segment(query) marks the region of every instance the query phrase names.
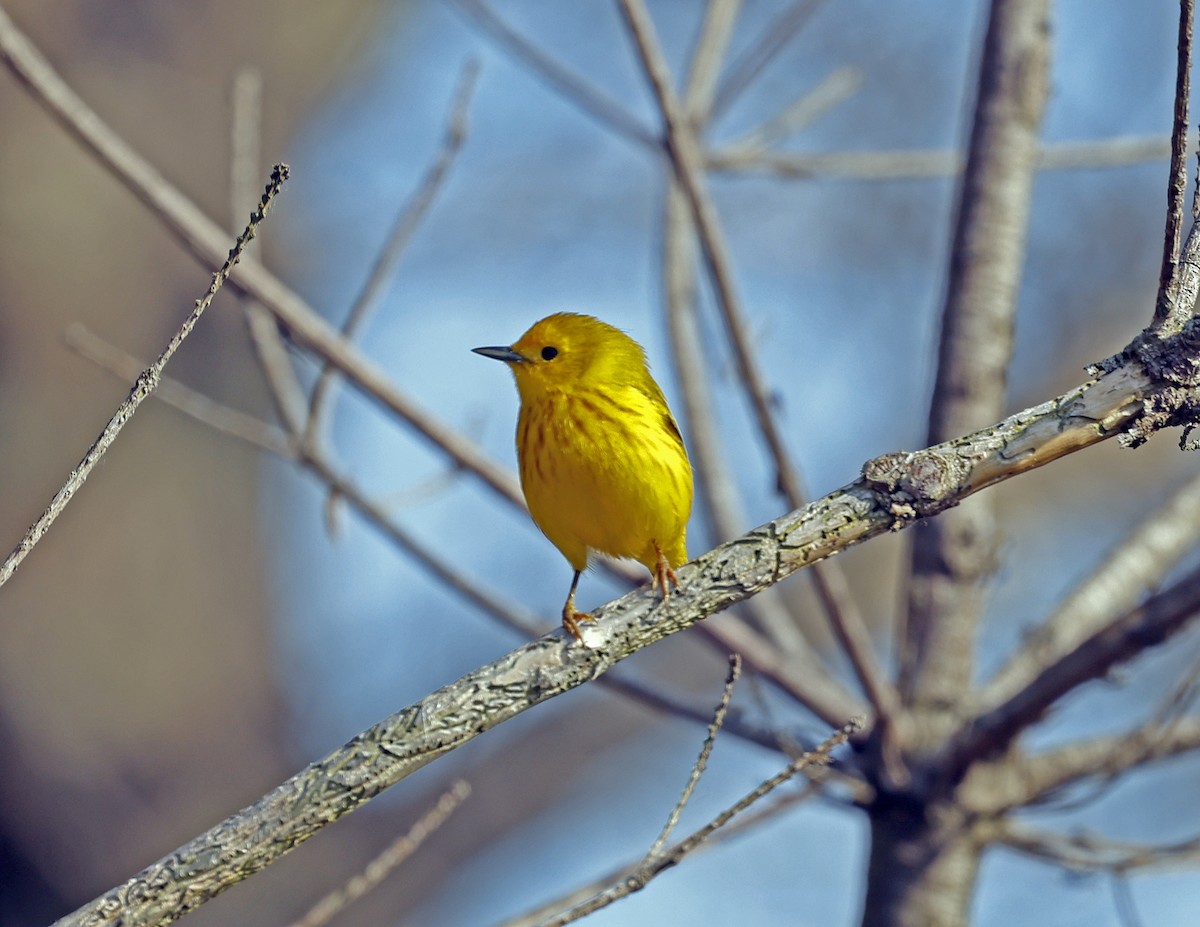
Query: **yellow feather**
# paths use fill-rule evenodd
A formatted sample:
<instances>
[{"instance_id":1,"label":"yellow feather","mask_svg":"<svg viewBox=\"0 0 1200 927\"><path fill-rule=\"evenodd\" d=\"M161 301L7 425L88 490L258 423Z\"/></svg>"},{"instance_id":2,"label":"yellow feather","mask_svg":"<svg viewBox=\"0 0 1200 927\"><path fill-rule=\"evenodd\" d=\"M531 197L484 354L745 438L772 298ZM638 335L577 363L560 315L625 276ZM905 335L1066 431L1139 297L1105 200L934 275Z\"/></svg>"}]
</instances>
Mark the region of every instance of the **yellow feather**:
<instances>
[{"instance_id":1,"label":"yellow feather","mask_svg":"<svg viewBox=\"0 0 1200 927\"><path fill-rule=\"evenodd\" d=\"M686 529L693 498L692 471L681 436L660 388L650 375L642 347L622 331L589 316L559 312L536 323L511 347L476 348L477 352L509 363L522 401L517 428L517 450L522 486L533 520L577 572L563 612L564 625L578 638L577 619L589 617L574 610L574 588L592 550L639 561L648 568L666 599L668 580L674 581L673 568L687 561Z\"/></svg>"}]
</instances>

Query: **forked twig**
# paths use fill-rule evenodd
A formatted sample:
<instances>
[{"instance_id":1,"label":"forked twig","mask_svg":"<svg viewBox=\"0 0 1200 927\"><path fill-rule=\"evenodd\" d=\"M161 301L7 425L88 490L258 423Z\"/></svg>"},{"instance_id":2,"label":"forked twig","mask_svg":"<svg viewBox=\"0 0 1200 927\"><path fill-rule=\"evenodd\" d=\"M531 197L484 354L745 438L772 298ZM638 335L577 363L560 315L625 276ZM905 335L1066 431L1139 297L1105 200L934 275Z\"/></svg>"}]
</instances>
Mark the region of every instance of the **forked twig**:
<instances>
[{"instance_id":1,"label":"forked twig","mask_svg":"<svg viewBox=\"0 0 1200 927\"><path fill-rule=\"evenodd\" d=\"M764 782L702 827L668 849L647 857L627 876L586 902L542 922L538 927L563 927L642 889L654 878L677 864L735 817L805 769L827 765L831 760L831 751L863 728L862 719L854 719L813 750L802 755L774 776Z\"/></svg>"},{"instance_id":2,"label":"forked twig","mask_svg":"<svg viewBox=\"0 0 1200 927\"><path fill-rule=\"evenodd\" d=\"M673 808L661 833L647 853L647 858L653 857L660 853L670 837L706 768L717 735L723 727L734 687L741 673L741 657L732 653L729 657L729 669L720 702L715 710L704 742L697 760L693 766L687 783L679 799Z\"/></svg>"}]
</instances>

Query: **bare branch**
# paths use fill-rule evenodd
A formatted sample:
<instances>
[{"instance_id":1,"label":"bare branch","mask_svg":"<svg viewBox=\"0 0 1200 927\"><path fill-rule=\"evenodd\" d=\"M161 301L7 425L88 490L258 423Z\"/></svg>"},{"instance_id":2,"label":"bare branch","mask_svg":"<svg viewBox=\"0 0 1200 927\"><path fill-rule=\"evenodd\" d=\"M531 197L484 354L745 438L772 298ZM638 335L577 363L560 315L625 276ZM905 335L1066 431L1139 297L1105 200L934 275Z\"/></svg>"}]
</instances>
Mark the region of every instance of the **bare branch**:
<instances>
[{"instance_id":1,"label":"bare branch","mask_svg":"<svg viewBox=\"0 0 1200 927\"><path fill-rule=\"evenodd\" d=\"M698 40L692 54L684 98L689 115L698 132L707 121L726 52L742 5L742 0L709 0Z\"/></svg>"},{"instance_id":2,"label":"bare branch","mask_svg":"<svg viewBox=\"0 0 1200 927\"><path fill-rule=\"evenodd\" d=\"M653 857L663 849L678 823L681 816L707 766L717 736L724 724L734 687L741 673L741 659L737 654L731 654L729 658L729 670L720 701L714 712L701 752L693 766L686 785L678 800L670 813L662 831L651 847L647 855Z\"/></svg>"},{"instance_id":3,"label":"bare branch","mask_svg":"<svg viewBox=\"0 0 1200 927\"><path fill-rule=\"evenodd\" d=\"M1200 609L1200 569L1194 569L1170 587L1097 630L1073 649L1044 666L1036 678L1000 703L989 704L952 739L946 751L953 769L961 770L974 760L1001 750L1016 736L1044 714L1055 701L1089 680L1103 677L1112 667L1135 657L1179 632L1193 620Z\"/></svg>"},{"instance_id":4,"label":"bare branch","mask_svg":"<svg viewBox=\"0 0 1200 927\"><path fill-rule=\"evenodd\" d=\"M691 206L696 230L734 353L740 379L750 401L757 424L776 468L778 489L794 508L804 496L773 413L768 389L753 357L740 300L733 281L732 264L713 202L707 188L699 146L672 86L669 72L651 20L642 0L620 0L623 17L638 53L643 69L656 97L665 128L667 152L676 177Z\"/></svg>"},{"instance_id":5,"label":"bare branch","mask_svg":"<svg viewBox=\"0 0 1200 927\"><path fill-rule=\"evenodd\" d=\"M205 263L224 259L227 235L110 128L65 83L0 8L0 58L32 94L35 100L166 225L189 252ZM240 293L259 301L286 329L291 338L331 364L368 397L401 420L461 468L476 475L499 496L523 511L525 503L513 474L495 465L473 444L448 427L394 385L382 369L348 342L303 300L256 261L247 258L229 284Z\"/></svg>"},{"instance_id":6,"label":"bare branch","mask_svg":"<svg viewBox=\"0 0 1200 927\"><path fill-rule=\"evenodd\" d=\"M1106 871L1116 873L1126 873L1136 870L1157 869L1184 865L1191 866L1200 861L1200 837L1169 843L1155 844L1121 841L1089 833L1068 835L1009 820L1001 828L995 841L1019 852L1079 872Z\"/></svg>"},{"instance_id":7,"label":"bare branch","mask_svg":"<svg viewBox=\"0 0 1200 927\"><path fill-rule=\"evenodd\" d=\"M769 394L751 350L739 298L733 283L732 266L717 215L706 185L698 143L672 87L665 59L643 0L619 0L623 17L659 106L666 133L667 150L676 179L686 195L738 367L740 379L751 403L760 430L776 468L778 488L793 509L802 504L804 493L772 411ZM855 608L846 584L828 573L813 573L814 585L833 626L878 714L890 714L896 699L874 655L869 634Z\"/></svg>"},{"instance_id":8,"label":"bare branch","mask_svg":"<svg viewBox=\"0 0 1200 927\"><path fill-rule=\"evenodd\" d=\"M796 0L767 25L743 55L731 65L727 78L723 81L716 94L709 117L714 120L727 110L770 62L792 39L804 26L823 0Z\"/></svg>"},{"instance_id":9,"label":"bare branch","mask_svg":"<svg viewBox=\"0 0 1200 927\"><path fill-rule=\"evenodd\" d=\"M419 819L408 832L392 843L369 864L363 872L356 875L341 887L325 896L290 927L324 927L345 909L380 884L393 871L411 856L431 834L437 831L471 793L471 788L467 782L460 780L439 798L435 806Z\"/></svg>"},{"instance_id":10,"label":"bare branch","mask_svg":"<svg viewBox=\"0 0 1200 927\"><path fill-rule=\"evenodd\" d=\"M512 28L482 0L451 0L452 4L473 19L484 32L557 92L576 103L581 109L623 137L654 150L659 149L659 141L615 101L545 53L535 44L522 36Z\"/></svg>"},{"instance_id":11,"label":"bare branch","mask_svg":"<svg viewBox=\"0 0 1200 927\"><path fill-rule=\"evenodd\" d=\"M1171 568L1192 548L1200 534L1200 477L1195 477L1178 490L1161 506L1152 512L1071 591L1062 602L993 676L979 696L981 704L998 705L1028 686L1052 664L1074 650L1112 620L1138 603L1148 592L1158 586Z\"/></svg>"},{"instance_id":12,"label":"bare branch","mask_svg":"<svg viewBox=\"0 0 1200 927\"><path fill-rule=\"evenodd\" d=\"M1168 726L1148 724L1128 733L1076 742L1042 753L1007 756L995 764L986 764L972 771L966 783L969 804L980 813L991 815L1052 800L1064 789L1095 779L1113 783L1132 768L1171 758L1200 749L1200 719L1194 717L1175 721Z\"/></svg>"},{"instance_id":13,"label":"bare branch","mask_svg":"<svg viewBox=\"0 0 1200 927\"><path fill-rule=\"evenodd\" d=\"M937 179L958 175L965 166L964 157L954 150L928 150L849 152L781 152L731 146L707 152L706 165L710 170L747 173L774 173L785 177L855 180ZM1053 143L1039 146L1034 162L1039 171L1117 168L1161 159L1170 155L1171 143L1165 136L1138 137L1134 136L1087 141Z\"/></svg>"},{"instance_id":14,"label":"bare branch","mask_svg":"<svg viewBox=\"0 0 1200 927\"><path fill-rule=\"evenodd\" d=\"M708 155L708 167L717 167L716 159L723 157L745 158L751 161L771 147L787 139L854 94L863 85L861 72L851 67L841 67L831 73L815 88L799 97L761 125L743 136L731 142L718 153Z\"/></svg>"},{"instance_id":15,"label":"bare branch","mask_svg":"<svg viewBox=\"0 0 1200 927\"><path fill-rule=\"evenodd\" d=\"M126 399L122 402L105 427L43 513L30 527L24 536L0 566L0 586L4 585L15 573L20 564L47 531L84 483L94 468L141 405L157 388L163 369L193 329L227 279L262 222L289 173L288 165L278 164L274 169L263 196L221 268L215 273L205 296L197 301L191 312L155 361L140 374Z\"/></svg>"},{"instance_id":16,"label":"bare branch","mask_svg":"<svg viewBox=\"0 0 1200 927\"><path fill-rule=\"evenodd\" d=\"M463 67L453 98L440 152L396 217L390 229L361 290L351 306L341 328L342 337L352 340L380 301L405 249L431 207L455 162L467 136L467 114L479 74L479 61L470 61ZM326 361L310 395L309 414L303 440L311 442L319 438L336 382L336 369Z\"/></svg>"},{"instance_id":17,"label":"bare branch","mask_svg":"<svg viewBox=\"0 0 1200 927\"><path fill-rule=\"evenodd\" d=\"M584 644L569 642L559 630L473 672L361 734L348 745L293 777L263 799L58 923L91 927L112 923L164 925L284 855L327 825L433 760L533 706L595 678L632 653L759 592L805 566L862 541L933 516L973 492L1110 437L1136 419L1151 388L1146 376L1122 366L1096 381L972 435L916 454L898 454L868 462L861 480L720 547L679 570L682 588L666 602L637 590L594 612L597 621L584 627ZM1193 590L1200 600L1200 576Z\"/></svg>"}]
</instances>

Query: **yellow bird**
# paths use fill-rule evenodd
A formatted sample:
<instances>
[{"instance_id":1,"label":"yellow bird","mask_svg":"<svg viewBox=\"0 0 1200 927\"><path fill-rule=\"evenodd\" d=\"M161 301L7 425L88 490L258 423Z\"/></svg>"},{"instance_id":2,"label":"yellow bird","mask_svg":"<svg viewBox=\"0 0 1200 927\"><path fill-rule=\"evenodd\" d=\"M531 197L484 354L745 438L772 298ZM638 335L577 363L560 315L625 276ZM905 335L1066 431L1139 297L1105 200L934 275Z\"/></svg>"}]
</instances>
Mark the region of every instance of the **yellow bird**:
<instances>
[{"instance_id":1,"label":"yellow bird","mask_svg":"<svg viewBox=\"0 0 1200 927\"><path fill-rule=\"evenodd\" d=\"M593 550L638 561L648 568L665 601L669 583L679 587L673 568L687 562L686 529L693 498L693 475L681 435L662 392L649 372L643 347L619 329L590 316L560 312L538 321L512 346L478 347L475 352L507 363L513 372L520 399L516 443L522 488L534 522L576 570L562 612L563 626L577 639L581 639L578 622L592 617L575 609L576 586Z\"/></svg>"}]
</instances>

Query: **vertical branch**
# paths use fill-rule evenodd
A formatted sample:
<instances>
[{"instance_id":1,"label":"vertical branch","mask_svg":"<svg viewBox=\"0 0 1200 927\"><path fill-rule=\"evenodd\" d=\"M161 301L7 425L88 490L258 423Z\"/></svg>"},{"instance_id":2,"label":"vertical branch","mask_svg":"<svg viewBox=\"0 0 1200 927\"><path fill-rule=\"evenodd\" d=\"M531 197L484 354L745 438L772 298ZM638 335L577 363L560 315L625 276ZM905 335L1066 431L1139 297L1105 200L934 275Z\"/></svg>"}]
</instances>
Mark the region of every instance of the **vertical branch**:
<instances>
[{"instance_id":1,"label":"vertical branch","mask_svg":"<svg viewBox=\"0 0 1200 927\"><path fill-rule=\"evenodd\" d=\"M1187 139L1189 116L1190 78L1194 16L1194 0L1180 0L1180 12L1177 46L1177 72L1174 104L1170 167L1167 194L1168 205L1158 292L1153 323L1160 325L1168 320L1176 303L1176 266L1179 258L1182 238L1183 212L1187 181Z\"/></svg>"},{"instance_id":2,"label":"vertical branch","mask_svg":"<svg viewBox=\"0 0 1200 927\"><path fill-rule=\"evenodd\" d=\"M931 444L969 431L1000 416L1005 398L1007 369L1013 345L1013 323L1024 257L1031 189L1036 168L1037 137L1048 92L1050 49L1048 0L993 0L980 65L979 87L966 166L959 192L958 213L943 308L937 375L929 414L928 439ZM992 497L981 496L918 529L913 541L906 625L899 636L902 691L913 701L927 705L953 705L971 683L975 627L983 603L982 582L993 566L994 519Z\"/></svg>"}]
</instances>

